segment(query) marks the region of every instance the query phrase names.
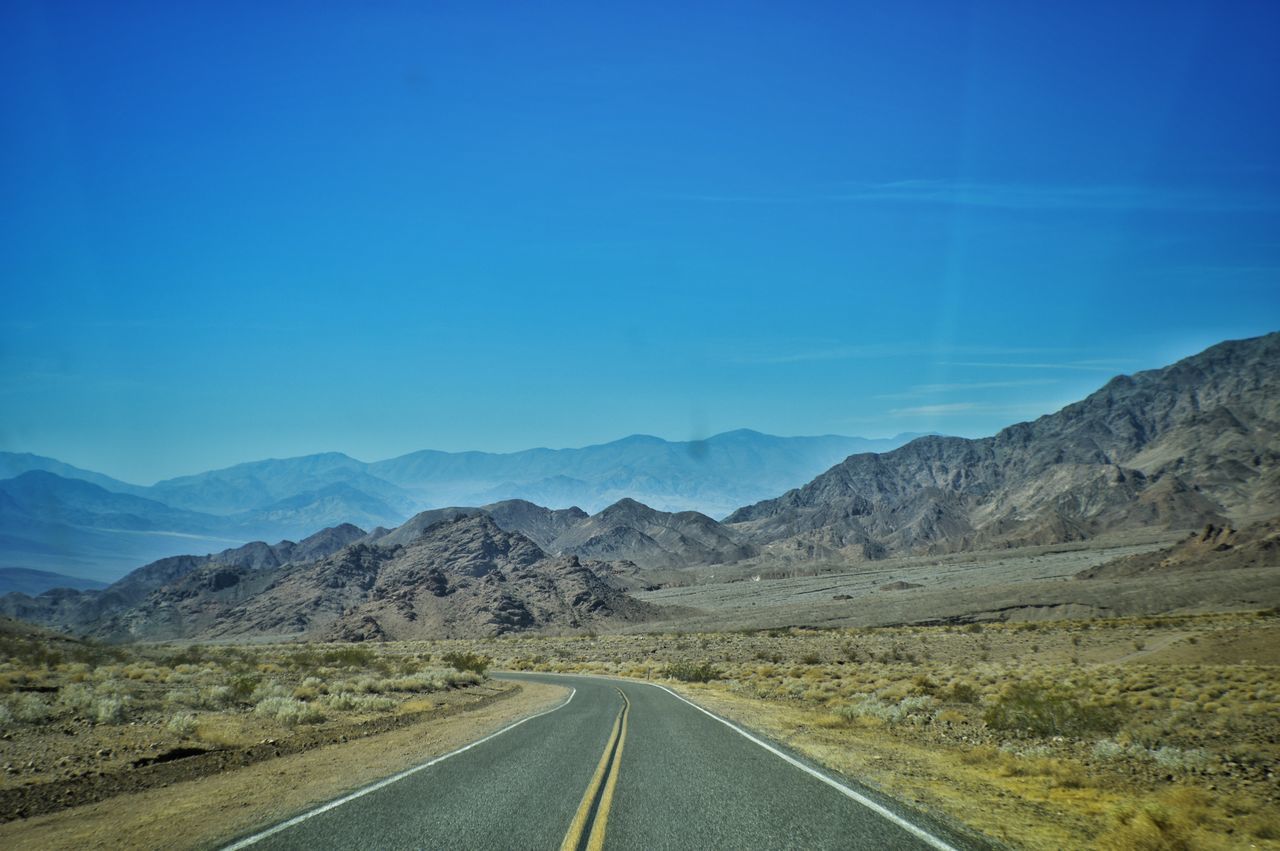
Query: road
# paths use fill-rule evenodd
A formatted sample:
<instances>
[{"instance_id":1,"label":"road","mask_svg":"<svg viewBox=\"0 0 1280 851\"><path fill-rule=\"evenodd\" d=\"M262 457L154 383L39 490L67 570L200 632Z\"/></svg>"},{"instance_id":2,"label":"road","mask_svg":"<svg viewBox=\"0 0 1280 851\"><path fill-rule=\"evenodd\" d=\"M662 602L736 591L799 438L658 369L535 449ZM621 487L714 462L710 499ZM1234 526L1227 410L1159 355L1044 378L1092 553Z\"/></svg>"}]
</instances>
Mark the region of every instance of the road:
<instances>
[{"instance_id":1,"label":"road","mask_svg":"<svg viewBox=\"0 0 1280 851\"><path fill-rule=\"evenodd\" d=\"M513 674L506 677L556 683L574 689L568 702L453 753L233 844L228 849L569 849L811 849L959 849L973 846L903 810L877 802L769 744L744 733L656 685L580 676Z\"/></svg>"}]
</instances>

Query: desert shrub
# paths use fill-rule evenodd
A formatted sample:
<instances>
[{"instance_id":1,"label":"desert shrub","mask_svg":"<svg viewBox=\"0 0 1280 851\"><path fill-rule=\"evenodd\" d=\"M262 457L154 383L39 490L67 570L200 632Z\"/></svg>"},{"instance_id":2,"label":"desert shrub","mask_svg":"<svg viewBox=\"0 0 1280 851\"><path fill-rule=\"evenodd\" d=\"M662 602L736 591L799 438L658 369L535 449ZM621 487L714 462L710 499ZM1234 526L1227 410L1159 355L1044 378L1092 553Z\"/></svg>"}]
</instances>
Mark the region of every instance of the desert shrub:
<instances>
[{"instance_id":1,"label":"desert shrub","mask_svg":"<svg viewBox=\"0 0 1280 851\"><path fill-rule=\"evenodd\" d=\"M1094 758L1108 761L1121 759L1130 755L1130 748L1112 739L1104 739L1096 742L1092 748L1092 753Z\"/></svg>"},{"instance_id":2,"label":"desert shrub","mask_svg":"<svg viewBox=\"0 0 1280 851\"><path fill-rule=\"evenodd\" d=\"M492 661L490 657L469 651L445 653L442 657L443 662L460 672L469 671L480 675L484 675Z\"/></svg>"},{"instance_id":3,"label":"desert shrub","mask_svg":"<svg viewBox=\"0 0 1280 851\"><path fill-rule=\"evenodd\" d=\"M268 696L257 702L254 709L254 713L292 726L297 724L316 723L324 720L324 714L318 707L286 696Z\"/></svg>"},{"instance_id":4,"label":"desert shrub","mask_svg":"<svg viewBox=\"0 0 1280 851\"><path fill-rule=\"evenodd\" d=\"M418 673L391 679L386 682L386 691L415 692L423 692L438 691L445 687L445 682L439 678L423 673Z\"/></svg>"},{"instance_id":5,"label":"desert shrub","mask_svg":"<svg viewBox=\"0 0 1280 851\"><path fill-rule=\"evenodd\" d=\"M979 703L980 695L977 689L970 683L958 681L951 684L938 694L939 698L946 702L969 704Z\"/></svg>"},{"instance_id":6,"label":"desert shrub","mask_svg":"<svg viewBox=\"0 0 1280 851\"><path fill-rule=\"evenodd\" d=\"M334 711L357 711L361 712L384 711L392 708L397 703L394 699L372 695L342 692L335 694L325 695L318 700L319 704Z\"/></svg>"},{"instance_id":7,"label":"desert shrub","mask_svg":"<svg viewBox=\"0 0 1280 851\"><path fill-rule=\"evenodd\" d=\"M868 695L855 702L835 709L837 716L847 721L863 718L875 719L890 725L895 725L914 719L922 719L931 715L936 705L934 698L926 695L908 696L896 701L888 700L876 695Z\"/></svg>"},{"instance_id":8,"label":"desert shrub","mask_svg":"<svg viewBox=\"0 0 1280 851\"><path fill-rule=\"evenodd\" d=\"M95 697L92 707L92 712L94 719L97 723L118 723L126 719L126 700L116 695L108 694Z\"/></svg>"},{"instance_id":9,"label":"desert shrub","mask_svg":"<svg viewBox=\"0 0 1280 851\"><path fill-rule=\"evenodd\" d=\"M236 697L231 686L226 686L215 685L202 688L199 693L199 704L202 708L215 709L227 707L236 701Z\"/></svg>"},{"instance_id":10,"label":"desert shrub","mask_svg":"<svg viewBox=\"0 0 1280 851\"><path fill-rule=\"evenodd\" d=\"M171 654L163 661L170 666L174 667L185 664L190 665L197 665L206 659L204 649L198 645L192 645Z\"/></svg>"},{"instance_id":11,"label":"desert shrub","mask_svg":"<svg viewBox=\"0 0 1280 851\"><path fill-rule=\"evenodd\" d=\"M280 684L273 681L268 681L258 685L254 690L250 697L250 701L257 705L269 698L276 697L292 697L292 690Z\"/></svg>"},{"instance_id":12,"label":"desert shrub","mask_svg":"<svg viewBox=\"0 0 1280 851\"><path fill-rule=\"evenodd\" d=\"M163 703L167 707L197 707L200 703L200 697L197 691L193 689L176 689L170 691L165 694Z\"/></svg>"},{"instance_id":13,"label":"desert shrub","mask_svg":"<svg viewBox=\"0 0 1280 851\"><path fill-rule=\"evenodd\" d=\"M696 682L703 683L718 679L722 676L719 671L712 666L710 662L704 661L698 663L687 661L680 661L668 664L662 673L666 677L685 682Z\"/></svg>"},{"instance_id":14,"label":"desert shrub","mask_svg":"<svg viewBox=\"0 0 1280 851\"><path fill-rule=\"evenodd\" d=\"M477 685L484 681L484 676L473 671L462 671L460 672L450 672L445 674L443 678L444 683L450 687L460 687L472 685Z\"/></svg>"},{"instance_id":15,"label":"desert shrub","mask_svg":"<svg viewBox=\"0 0 1280 851\"><path fill-rule=\"evenodd\" d=\"M1108 851L1190 851L1193 847L1193 832L1206 818L1204 793L1193 789L1176 789L1157 797L1122 806L1112 813L1110 826L1097 838L1095 847Z\"/></svg>"},{"instance_id":16,"label":"desert shrub","mask_svg":"<svg viewBox=\"0 0 1280 851\"><path fill-rule=\"evenodd\" d=\"M94 693L88 686L81 683L72 683L60 689L57 701L59 705L68 711L78 716L86 716L91 714L94 697Z\"/></svg>"},{"instance_id":17,"label":"desert shrub","mask_svg":"<svg viewBox=\"0 0 1280 851\"><path fill-rule=\"evenodd\" d=\"M255 674L240 674L232 678L229 685L230 694L233 701L242 702L249 702L262 678Z\"/></svg>"},{"instance_id":18,"label":"desert shrub","mask_svg":"<svg viewBox=\"0 0 1280 851\"><path fill-rule=\"evenodd\" d=\"M323 664L335 667L362 668L368 667L375 659L374 652L367 648L355 646L327 649L320 657Z\"/></svg>"},{"instance_id":19,"label":"desert shrub","mask_svg":"<svg viewBox=\"0 0 1280 851\"><path fill-rule=\"evenodd\" d=\"M170 717L165 727L170 731L182 737L190 737L195 731L197 725L195 716L190 713L179 713Z\"/></svg>"},{"instance_id":20,"label":"desert shrub","mask_svg":"<svg viewBox=\"0 0 1280 851\"><path fill-rule=\"evenodd\" d=\"M1120 725L1120 715L1112 708L1090 703L1082 703L1065 691L1023 682L1014 685L997 698L984 714L984 722L993 729L1038 736L1077 736L1092 733L1113 733Z\"/></svg>"},{"instance_id":21,"label":"desert shrub","mask_svg":"<svg viewBox=\"0 0 1280 851\"><path fill-rule=\"evenodd\" d=\"M1163 746L1152 752L1151 757L1161 768L1184 771L1197 770L1208 766L1210 762L1209 753L1199 748L1185 749L1169 746Z\"/></svg>"},{"instance_id":22,"label":"desert shrub","mask_svg":"<svg viewBox=\"0 0 1280 851\"><path fill-rule=\"evenodd\" d=\"M39 695L28 693L18 693L11 698L8 706L12 719L21 723L36 724L47 720L52 714L51 708Z\"/></svg>"}]
</instances>

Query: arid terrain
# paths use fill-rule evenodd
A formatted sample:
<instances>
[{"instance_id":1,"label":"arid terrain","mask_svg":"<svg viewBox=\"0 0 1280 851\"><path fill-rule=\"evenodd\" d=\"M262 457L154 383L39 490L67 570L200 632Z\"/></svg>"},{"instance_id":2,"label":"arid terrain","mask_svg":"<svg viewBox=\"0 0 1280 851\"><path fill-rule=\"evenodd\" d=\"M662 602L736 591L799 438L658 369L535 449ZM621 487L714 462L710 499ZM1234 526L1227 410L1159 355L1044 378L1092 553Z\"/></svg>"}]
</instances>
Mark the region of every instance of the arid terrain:
<instances>
[{"instance_id":1,"label":"arid terrain","mask_svg":"<svg viewBox=\"0 0 1280 851\"><path fill-rule=\"evenodd\" d=\"M121 649L62 639L8 622L0 636L4 661L0 666L0 821L9 821L97 801L115 795L203 777L308 750L370 736L481 707L508 694L513 686L485 678L486 660L473 656L431 657L408 647L335 645L146 647Z\"/></svg>"},{"instance_id":2,"label":"arid terrain","mask_svg":"<svg viewBox=\"0 0 1280 851\"><path fill-rule=\"evenodd\" d=\"M521 670L576 671L677 683L689 697L826 765L1016 847L1146 849L1280 848L1280 618L1274 612L950 626L545 638L419 644L417 653L472 652L492 654L496 665Z\"/></svg>"}]
</instances>

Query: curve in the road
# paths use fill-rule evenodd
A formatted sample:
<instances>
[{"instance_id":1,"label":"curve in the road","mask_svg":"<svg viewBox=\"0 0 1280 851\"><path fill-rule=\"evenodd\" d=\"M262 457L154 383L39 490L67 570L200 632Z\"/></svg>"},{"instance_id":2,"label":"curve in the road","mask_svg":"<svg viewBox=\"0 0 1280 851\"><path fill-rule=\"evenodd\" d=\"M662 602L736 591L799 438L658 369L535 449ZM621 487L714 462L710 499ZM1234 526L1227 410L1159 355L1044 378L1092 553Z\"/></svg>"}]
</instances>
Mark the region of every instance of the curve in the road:
<instances>
[{"instance_id":1,"label":"curve in the road","mask_svg":"<svg viewBox=\"0 0 1280 851\"><path fill-rule=\"evenodd\" d=\"M811 850L840 848L923 849L942 851L981 846L981 842L913 817L855 788L658 684L587 676L511 674L502 677L554 683L574 690L559 706L508 726L476 742L234 843L229 851L255 846L255 850L344 848L587 849L790 848Z\"/></svg>"}]
</instances>

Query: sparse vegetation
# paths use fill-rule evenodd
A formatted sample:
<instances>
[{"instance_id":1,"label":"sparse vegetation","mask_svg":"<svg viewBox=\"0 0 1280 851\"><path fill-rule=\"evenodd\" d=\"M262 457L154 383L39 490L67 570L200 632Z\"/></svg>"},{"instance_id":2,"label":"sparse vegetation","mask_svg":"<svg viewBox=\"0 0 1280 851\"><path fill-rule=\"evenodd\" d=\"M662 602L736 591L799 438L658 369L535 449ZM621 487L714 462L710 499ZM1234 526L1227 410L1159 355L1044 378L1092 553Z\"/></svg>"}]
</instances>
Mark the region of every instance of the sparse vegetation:
<instances>
[{"instance_id":1,"label":"sparse vegetation","mask_svg":"<svg viewBox=\"0 0 1280 851\"><path fill-rule=\"evenodd\" d=\"M260 742L285 742L295 736L358 735L363 723L379 729L450 703L445 693L481 684L490 659L480 654L460 650L443 667L431 666L432 654L408 645L216 646L107 648L35 633L0 636L0 733L4 734L7 770L0 774L0 792L9 787L92 780L103 773L125 772L183 749L198 754L209 748L252 748Z\"/></svg>"},{"instance_id":2,"label":"sparse vegetation","mask_svg":"<svg viewBox=\"0 0 1280 851\"><path fill-rule=\"evenodd\" d=\"M710 663L705 661L700 662L679 661L668 664L662 673L665 677L685 682L705 683L719 678L720 674Z\"/></svg>"},{"instance_id":3,"label":"sparse vegetation","mask_svg":"<svg viewBox=\"0 0 1280 851\"><path fill-rule=\"evenodd\" d=\"M442 658L445 663L460 672L470 672L479 675L484 675L492 661L490 657L467 651L446 653Z\"/></svg>"},{"instance_id":4,"label":"sparse vegetation","mask_svg":"<svg viewBox=\"0 0 1280 851\"><path fill-rule=\"evenodd\" d=\"M488 654L498 667L561 672L586 672L687 683L694 697L835 767L971 824L1016 847L1195 848L1280 847L1280 789L1273 780L1280 771L1280 627L1274 619L1243 614L1070 621L1028 624L988 622L946 626L821 630L794 628L697 635L679 634L549 638L515 636L485 641L443 641L414 645L424 652Z\"/></svg>"}]
</instances>

